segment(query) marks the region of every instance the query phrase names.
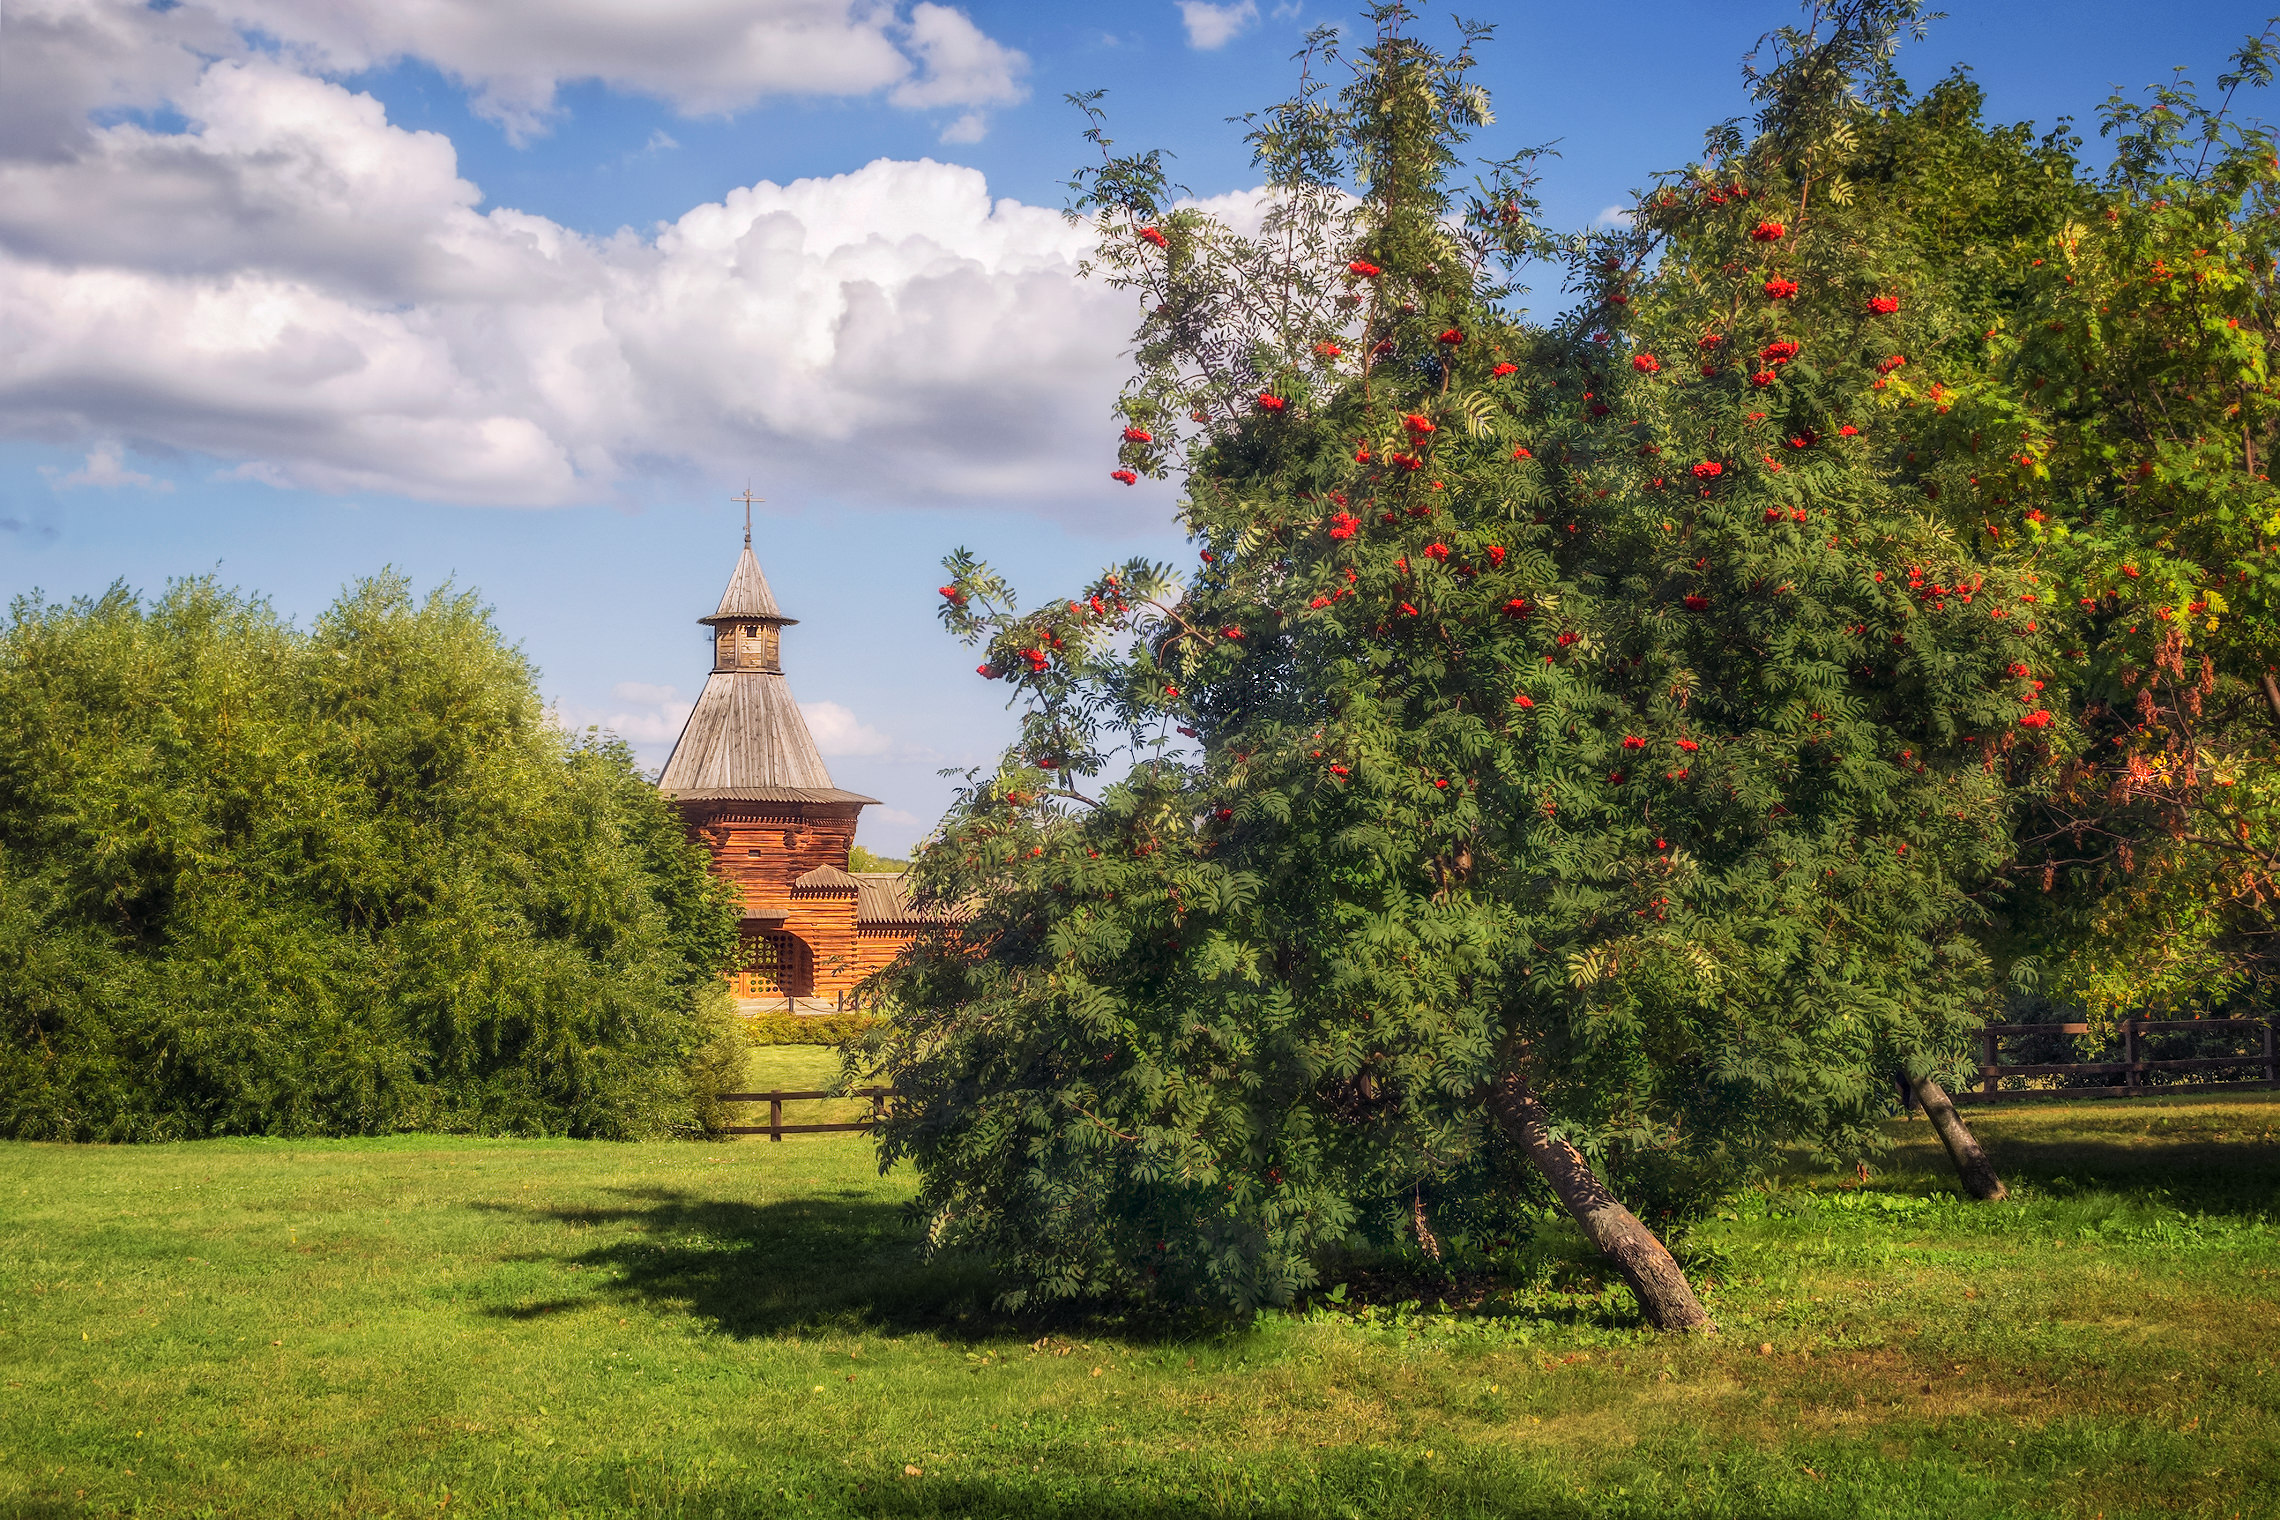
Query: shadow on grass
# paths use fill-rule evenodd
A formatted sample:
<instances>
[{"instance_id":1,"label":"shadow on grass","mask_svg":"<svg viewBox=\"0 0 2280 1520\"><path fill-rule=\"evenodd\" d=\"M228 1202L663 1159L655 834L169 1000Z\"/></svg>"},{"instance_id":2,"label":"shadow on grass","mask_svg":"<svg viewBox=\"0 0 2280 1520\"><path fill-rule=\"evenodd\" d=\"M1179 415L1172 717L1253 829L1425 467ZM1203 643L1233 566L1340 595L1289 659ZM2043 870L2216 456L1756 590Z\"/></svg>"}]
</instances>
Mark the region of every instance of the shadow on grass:
<instances>
[{"instance_id":1,"label":"shadow on grass","mask_svg":"<svg viewBox=\"0 0 2280 1520\"><path fill-rule=\"evenodd\" d=\"M1568 1520L1605 1512L1573 1501L1458 1491L1430 1480L1354 1483L1313 1481L1293 1485L1299 1493L1280 1495L1249 1487L1194 1484L1200 1492L1187 1496L1135 1493L1103 1480L1070 1484L1058 1491L1045 1484L929 1479L922 1483L883 1484L839 1497L847 1513L867 1518L972 1517L976 1520L1236 1520L1322 1520L1329 1516L1401 1513L1503 1520Z\"/></svg>"},{"instance_id":2,"label":"shadow on grass","mask_svg":"<svg viewBox=\"0 0 2280 1520\"><path fill-rule=\"evenodd\" d=\"M1202 1310L1071 1305L1013 1314L992 1307L997 1283L984 1265L968 1257L926 1261L903 1208L850 1190L757 1204L663 1188L614 1190L620 1203L533 1209L484 1202L475 1208L616 1234L609 1243L545 1258L602 1278L587 1295L563 1294L488 1308L489 1316L526 1323L591 1306L599 1299L702 1317L723 1333L742 1339L818 1331L927 1332L961 1340L1076 1332L1111 1335L1134 1344L1189 1342L1240 1327L1236 1317ZM1404 1305L1468 1317L1525 1319L1543 1325L1636 1326L1634 1305L1570 1291L1515 1292L1494 1273L1421 1273L1402 1266L1354 1263L1336 1275L1354 1290L1340 1312ZM1319 1292L1301 1304L1327 1302Z\"/></svg>"},{"instance_id":3,"label":"shadow on grass","mask_svg":"<svg viewBox=\"0 0 2280 1520\"><path fill-rule=\"evenodd\" d=\"M2080 1110L2071 1105L2038 1113L2020 1108L1971 1109L1964 1114L1999 1172L2010 1182L2059 1196L2104 1192L2130 1202L2211 1214L2269 1215L2280 1192L2280 1141L2260 1137L2280 1119L2280 1105L2243 1105L2236 1124L2218 1125L2199 1115L2174 1135L2147 1126L2162 1119L2161 1099L2093 1099ZM1916 1121L1891 1153L1891 1161L1952 1183L1954 1172L1927 1123ZM2219 1127L2245 1132L2221 1139L2205 1132Z\"/></svg>"},{"instance_id":4,"label":"shadow on grass","mask_svg":"<svg viewBox=\"0 0 2280 1520\"><path fill-rule=\"evenodd\" d=\"M916 1233L899 1207L850 1191L759 1204L719 1199L684 1190L615 1189L620 1204L528 1210L489 1204L476 1206L581 1227L621 1230L621 1239L559 1258L578 1268L608 1273L599 1296L681 1310L708 1320L723 1332L741 1339L832 1327L987 1333L1008 1323L988 1310L994 1287L986 1271L971 1262L922 1260ZM528 1320L593 1302L588 1297L551 1299L491 1310L498 1317Z\"/></svg>"},{"instance_id":5,"label":"shadow on grass","mask_svg":"<svg viewBox=\"0 0 2280 1520\"><path fill-rule=\"evenodd\" d=\"M1293 1456L1256 1451L1187 1466L1134 1471L1101 1465L1073 1471L1065 1461L1049 1461L1038 1474L896 1476L896 1460L880 1461L865 1480L810 1469L779 1485L754 1485L692 1495L689 1508L743 1514L799 1512L890 1520L966 1517L984 1520L1294 1520L1393 1515L1470 1520L1581 1520L1612 1515L1765 1520L1897 1520L1931 1514L1970 1520L2019 1514L2005 1488L1913 1457L1865 1454L1824 1475L1803 1466L1792 1451L1767 1452L1690 1440L1682 1451L1655 1453L1609 1466L1564 1452L1490 1444L1434 1457L1420 1436L1399 1447L1347 1447Z\"/></svg>"},{"instance_id":6,"label":"shadow on grass","mask_svg":"<svg viewBox=\"0 0 2280 1520\"><path fill-rule=\"evenodd\" d=\"M2211 1214L2265 1215L2272 1212L2274 1199L2280 1196L2280 1147L2218 1142L2174 1143L2153 1151L2114 1144L2036 1142L2013 1139L1987 1146L1997 1166L2014 1179L2052 1193L2103 1191L2137 1201Z\"/></svg>"}]
</instances>

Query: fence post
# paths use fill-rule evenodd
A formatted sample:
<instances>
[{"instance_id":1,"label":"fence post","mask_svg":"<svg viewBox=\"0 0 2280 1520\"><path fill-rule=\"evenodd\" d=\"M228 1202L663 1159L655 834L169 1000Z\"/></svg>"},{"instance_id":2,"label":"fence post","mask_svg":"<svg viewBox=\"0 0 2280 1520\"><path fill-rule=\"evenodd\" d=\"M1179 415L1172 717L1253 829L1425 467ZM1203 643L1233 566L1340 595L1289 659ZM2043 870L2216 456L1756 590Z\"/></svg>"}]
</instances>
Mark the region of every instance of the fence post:
<instances>
[{"instance_id":1,"label":"fence post","mask_svg":"<svg viewBox=\"0 0 2280 1520\"><path fill-rule=\"evenodd\" d=\"M2280 1084L2280 1015L2265 1018L2262 1038L2265 1080L2269 1083Z\"/></svg>"},{"instance_id":2,"label":"fence post","mask_svg":"<svg viewBox=\"0 0 2280 1520\"><path fill-rule=\"evenodd\" d=\"M1983 1056L1981 1073L1983 1094L1993 1096L1999 1088L1998 1065L1998 1036L1992 1029L1982 1031Z\"/></svg>"},{"instance_id":3,"label":"fence post","mask_svg":"<svg viewBox=\"0 0 2280 1520\"><path fill-rule=\"evenodd\" d=\"M2142 1086L2140 1066L2140 1050L2138 1042L2137 1021L2134 1017L2126 1017L2122 1022L2126 1082L2131 1096L2137 1095Z\"/></svg>"},{"instance_id":4,"label":"fence post","mask_svg":"<svg viewBox=\"0 0 2280 1520\"><path fill-rule=\"evenodd\" d=\"M782 1099L771 1093L770 1100L770 1139L772 1143L780 1143L782 1136Z\"/></svg>"}]
</instances>

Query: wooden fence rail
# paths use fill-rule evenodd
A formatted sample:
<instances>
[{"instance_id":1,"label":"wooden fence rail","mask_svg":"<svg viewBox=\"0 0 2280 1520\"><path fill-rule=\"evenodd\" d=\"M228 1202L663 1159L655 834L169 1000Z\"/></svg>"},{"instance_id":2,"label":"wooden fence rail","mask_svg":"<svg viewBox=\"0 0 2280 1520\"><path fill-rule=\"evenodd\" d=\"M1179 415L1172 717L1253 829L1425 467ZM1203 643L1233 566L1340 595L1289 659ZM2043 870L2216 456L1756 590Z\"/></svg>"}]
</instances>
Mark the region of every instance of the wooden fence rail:
<instances>
[{"instance_id":1,"label":"wooden fence rail","mask_svg":"<svg viewBox=\"0 0 2280 1520\"><path fill-rule=\"evenodd\" d=\"M2002 1064L1999 1046L2004 1037L2032 1035L2086 1035L2096 1032L2089 1023L1991 1024L1983 1028L1978 1090L1954 1093L1957 1102L2060 1100L2232 1089L2264 1090L2280 1087L2280 1019L2222 1019L2176 1020L2123 1019L2116 1027L2122 1038L2122 1061ZM2142 1057L2140 1039L2149 1032L2176 1031L2259 1033L2261 1050L2251 1054L2152 1060ZM2007 1076L2118 1076L2123 1080L2103 1086L2002 1091L1999 1082ZM2146 1073L2160 1071L2209 1071L2254 1068L2261 1074L2251 1079L2151 1086L2144 1081Z\"/></svg>"},{"instance_id":2,"label":"wooden fence rail","mask_svg":"<svg viewBox=\"0 0 2280 1520\"><path fill-rule=\"evenodd\" d=\"M882 1087L861 1087L839 1092L824 1090L789 1090L725 1093L719 1095L720 1101L730 1103L768 1103L770 1121L764 1125L732 1125L725 1128L726 1133L734 1135L766 1135L776 1143L786 1134L864 1131L876 1124L882 1116L886 1100L899 1095L894 1089ZM860 1120L828 1123L784 1124L783 1104L794 1101L861 1099L868 1098L872 1105L869 1117Z\"/></svg>"},{"instance_id":3,"label":"wooden fence rail","mask_svg":"<svg viewBox=\"0 0 2280 1520\"><path fill-rule=\"evenodd\" d=\"M1993 1024L1983 1027L1978 1090L1953 1093L1957 1103L2123 1097L2182 1091L2280 1089L2280 1019L2126 1020L2119 1021L2124 1059L2120 1061L2003 1064L2000 1059L2000 1040L2013 1036L2085 1035L2097 1032L2087 1023ZM767 1124L726 1126L726 1134L765 1135L778 1142L787 1134L867 1131L880 1121L887 1101L901 1094L887 1087L860 1087L838 1092L823 1089L721 1093L721 1102L769 1105ZM2146 1033L2171 1030L2259 1032L2261 1049L2250 1054L2148 1060L2140 1055L2139 1039ZM785 1102L868 1099L872 1109L866 1118L851 1121L787 1124L782 1120ZM1999 1081L2009 1076L2109 1076L2123 1079L2105 1086L2003 1091ZM2252 1079L2151 1086L2143 1081L2147 1072L2236 1070L2253 1067L2260 1074Z\"/></svg>"}]
</instances>

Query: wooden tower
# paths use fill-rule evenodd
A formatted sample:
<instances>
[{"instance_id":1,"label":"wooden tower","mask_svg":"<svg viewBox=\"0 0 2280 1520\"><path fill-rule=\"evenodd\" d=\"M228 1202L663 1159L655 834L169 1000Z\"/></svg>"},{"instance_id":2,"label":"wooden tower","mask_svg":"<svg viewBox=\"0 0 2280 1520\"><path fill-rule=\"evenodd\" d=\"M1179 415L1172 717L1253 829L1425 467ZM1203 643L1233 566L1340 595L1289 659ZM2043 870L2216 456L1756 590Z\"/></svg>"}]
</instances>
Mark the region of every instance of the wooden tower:
<instances>
[{"instance_id":1,"label":"wooden tower","mask_svg":"<svg viewBox=\"0 0 2280 1520\"><path fill-rule=\"evenodd\" d=\"M876 800L835 786L793 697L781 663L782 630L797 622L781 612L751 548L749 524L742 553L716 610L698 621L711 630L713 669L658 781L712 857L715 871L741 888L744 946L732 983L745 1011L834 1012L861 978L888 961L924 923L906 910L897 876L848 871L860 809Z\"/></svg>"}]
</instances>

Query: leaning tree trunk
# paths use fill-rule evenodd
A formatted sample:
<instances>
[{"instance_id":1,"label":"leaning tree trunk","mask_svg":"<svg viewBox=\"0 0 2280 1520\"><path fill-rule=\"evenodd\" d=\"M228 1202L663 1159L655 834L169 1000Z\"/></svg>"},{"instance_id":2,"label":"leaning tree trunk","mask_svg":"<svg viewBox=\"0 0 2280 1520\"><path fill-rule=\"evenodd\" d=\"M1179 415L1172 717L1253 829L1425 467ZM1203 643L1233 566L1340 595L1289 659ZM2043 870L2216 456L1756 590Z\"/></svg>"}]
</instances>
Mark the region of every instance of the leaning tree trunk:
<instances>
[{"instance_id":1,"label":"leaning tree trunk","mask_svg":"<svg viewBox=\"0 0 2280 1520\"><path fill-rule=\"evenodd\" d=\"M1684 1275L1659 1238L1609 1192L1581 1154L1550 1131L1550 1115L1535 1094L1517 1062L1511 1062L1490 1088L1490 1106L1499 1123L1518 1141L1595 1247L1614 1260L1650 1323L1660 1331L1715 1329Z\"/></svg>"},{"instance_id":2,"label":"leaning tree trunk","mask_svg":"<svg viewBox=\"0 0 2280 1520\"><path fill-rule=\"evenodd\" d=\"M1971 1132L1959 1116L1950 1097L1930 1075L1906 1077L1915 1098L1925 1110L1957 1170L1967 1194L1981 1201L2003 1201L2007 1196L2007 1188Z\"/></svg>"}]
</instances>

